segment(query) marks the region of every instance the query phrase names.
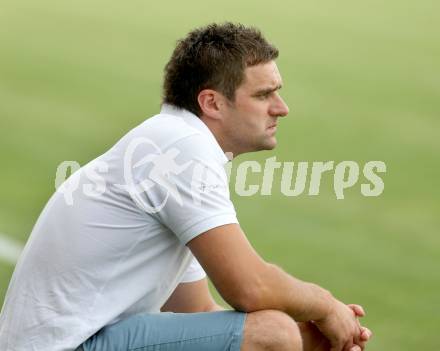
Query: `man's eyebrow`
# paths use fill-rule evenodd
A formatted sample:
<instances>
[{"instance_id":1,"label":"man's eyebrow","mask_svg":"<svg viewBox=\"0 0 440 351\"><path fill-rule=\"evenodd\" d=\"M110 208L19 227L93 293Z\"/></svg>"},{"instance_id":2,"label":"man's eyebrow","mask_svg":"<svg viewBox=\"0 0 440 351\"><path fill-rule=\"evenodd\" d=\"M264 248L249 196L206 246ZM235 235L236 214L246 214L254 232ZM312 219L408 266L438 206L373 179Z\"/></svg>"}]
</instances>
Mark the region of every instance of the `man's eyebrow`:
<instances>
[{"instance_id":1,"label":"man's eyebrow","mask_svg":"<svg viewBox=\"0 0 440 351\"><path fill-rule=\"evenodd\" d=\"M280 84L275 87L271 87L260 89L253 93L252 95L255 96L260 96L272 93L273 92L281 89L282 88L282 84Z\"/></svg>"}]
</instances>

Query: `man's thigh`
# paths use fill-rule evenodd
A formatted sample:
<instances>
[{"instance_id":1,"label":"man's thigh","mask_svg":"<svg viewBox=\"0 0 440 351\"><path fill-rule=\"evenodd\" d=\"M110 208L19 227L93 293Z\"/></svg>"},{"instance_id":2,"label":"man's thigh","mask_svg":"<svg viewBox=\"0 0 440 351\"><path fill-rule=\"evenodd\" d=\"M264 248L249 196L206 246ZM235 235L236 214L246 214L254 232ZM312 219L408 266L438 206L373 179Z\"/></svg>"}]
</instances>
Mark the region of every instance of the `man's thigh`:
<instances>
[{"instance_id":1,"label":"man's thigh","mask_svg":"<svg viewBox=\"0 0 440 351\"><path fill-rule=\"evenodd\" d=\"M139 314L104 328L81 345L84 351L203 351L221 351L225 350L240 351L246 314L233 311L219 311L221 312L197 313L173 313Z\"/></svg>"}]
</instances>

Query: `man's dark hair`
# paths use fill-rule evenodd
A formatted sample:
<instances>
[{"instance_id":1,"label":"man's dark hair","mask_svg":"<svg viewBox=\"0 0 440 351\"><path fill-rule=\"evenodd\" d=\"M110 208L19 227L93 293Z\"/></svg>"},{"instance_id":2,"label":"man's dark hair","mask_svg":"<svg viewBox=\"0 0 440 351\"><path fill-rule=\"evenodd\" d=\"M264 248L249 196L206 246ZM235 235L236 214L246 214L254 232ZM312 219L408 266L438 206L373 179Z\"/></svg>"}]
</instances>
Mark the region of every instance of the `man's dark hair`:
<instances>
[{"instance_id":1,"label":"man's dark hair","mask_svg":"<svg viewBox=\"0 0 440 351\"><path fill-rule=\"evenodd\" d=\"M235 91L244 80L244 71L246 67L268 62L278 57L278 49L266 41L258 29L240 24L225 23L223 24L213 24L193 30L184 38L178 41L177 45L170 59L165 68L165 73L163 89L163 102L188 110L199 116L201 115L201 110L197 99L199 92L205 89L212 89L221 93L234 103Z\"/></svg>"}]
</instances>

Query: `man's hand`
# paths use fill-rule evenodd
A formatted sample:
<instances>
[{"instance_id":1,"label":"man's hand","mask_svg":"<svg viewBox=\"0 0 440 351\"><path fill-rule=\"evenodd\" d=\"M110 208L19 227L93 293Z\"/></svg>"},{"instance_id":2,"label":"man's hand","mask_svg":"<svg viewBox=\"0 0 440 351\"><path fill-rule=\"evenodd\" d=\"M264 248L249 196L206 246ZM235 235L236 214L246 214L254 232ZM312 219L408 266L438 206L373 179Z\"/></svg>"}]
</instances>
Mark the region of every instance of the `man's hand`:
<instances>
[{"instance_id":1,"label":"man's hand","mask_svg":"<svg viewBox=\"0 0 440 351\"><path fill-rule=\"evenodd\" d=\"M330 351L362 351L365 341L362 336L364 334L356 317L357 315L353 308L346 305L335 299L334 300L331 307L326 317L316 321L315 324L318 328L329 341L331 346Z\"/></svg>"},{"instance_id":2,"label":"man's hand","mask_svg":"<svg viewBox=\"0 0 440 351\"><path fill-rule=\"evenodd\" d=\"M299 322L298 324L303 342L303 351L329 351L331 347L329 340L323 335L314 322ZM360 349L364 350L365 346L372 334L367 328L361 327L362 329L361 337L362 341L359 345ZM363 317L365 314L361 306L357 305L347 305L353 309L357 317Z\"/></svg>"}]
</instances>

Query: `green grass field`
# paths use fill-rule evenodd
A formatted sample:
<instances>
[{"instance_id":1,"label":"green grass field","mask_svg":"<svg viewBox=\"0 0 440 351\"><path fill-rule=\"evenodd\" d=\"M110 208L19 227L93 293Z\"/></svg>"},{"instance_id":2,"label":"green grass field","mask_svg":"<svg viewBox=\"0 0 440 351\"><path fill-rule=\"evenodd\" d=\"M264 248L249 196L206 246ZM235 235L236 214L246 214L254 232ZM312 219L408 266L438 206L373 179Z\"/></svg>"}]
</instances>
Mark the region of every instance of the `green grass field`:
<instances>
[{"instance_id":1,"label":"green grass field","mask_svg":"<svg viewBox=\"0 0 440 351\"><path fill-rule=\"evenodd\" d=\"M234 167L242 160L261 160L276 155L279 161L357 161L362 165L371 159L386 162L385 191L380 197L362 197L359 183L345 192L345 200L337 200L332 190L332 172L324 175L319 196L286 197L280 191L278 176L271 196L233 197L242 227L262 256L300 278L322 284L345 302L364 304L368 314L364 321L376 334L368 350L439 350L440 305L438 301L440 286L440 164L440 52L439 3L432 0L371 2L333 1L256 3L249 0L238 2L227 0L216 4L192 1L160 4L136 0L128 2L82 1L50 1L30 2L3 0L0 13L0 160L0 231L24 243L39 213L53 191L57 164L65 160L75 160L82 164L102 153L122 135L159 109L162 71L176 40L193 28L210 22L228 20L257 26L281 49L278 64L284 79L282 94L292 112L282 122L278 132L279 147L274 151L248 155L234 160ZM0 261L0 302L4 296L13 267Z\"/></svg>"}]
</instances>

